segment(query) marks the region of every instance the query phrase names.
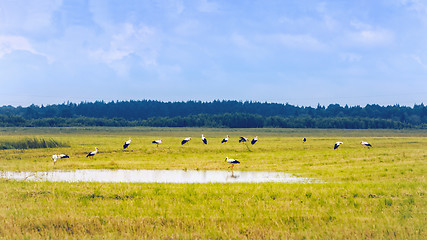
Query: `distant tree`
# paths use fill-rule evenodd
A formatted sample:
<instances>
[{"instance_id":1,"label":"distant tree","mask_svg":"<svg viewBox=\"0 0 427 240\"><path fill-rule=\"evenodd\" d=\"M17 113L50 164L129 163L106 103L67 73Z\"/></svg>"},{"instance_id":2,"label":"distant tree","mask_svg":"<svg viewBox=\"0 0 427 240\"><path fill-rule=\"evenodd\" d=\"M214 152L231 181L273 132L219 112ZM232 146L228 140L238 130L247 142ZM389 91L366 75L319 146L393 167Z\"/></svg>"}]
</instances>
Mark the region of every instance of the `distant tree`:
<instances>
[{"instance_id":1,"label":"distant tree","mask_svg":"<svg viewBox=\"0 0 427 240\"><path fill-rule=\"evenodd\" d=\"M181 102L164 102L149 100L133 100L129 101L112 101L107 103L103 101L74 103L65 103L57 105L18 107L6 106L0 107L0 115L21 117L23 119L15 121L15 125L60 126L90 126L94 125L107 126L126 126L139 124L150 126L202 126L225 127L286 127L361 128L382 128L421 127L427 125L427 107L422 104L409 107L397 105L389 106L382 106L375 104L369 104L364 107L347 105L343 107L338 104L331 104L326 107L318 104L316 108L308 107L302 107L286 104L246 101L234 101L217 100L210 102L193 101ZM2 126L11 125L14 120L2 117Z\"/></svg>"}]
</instances>

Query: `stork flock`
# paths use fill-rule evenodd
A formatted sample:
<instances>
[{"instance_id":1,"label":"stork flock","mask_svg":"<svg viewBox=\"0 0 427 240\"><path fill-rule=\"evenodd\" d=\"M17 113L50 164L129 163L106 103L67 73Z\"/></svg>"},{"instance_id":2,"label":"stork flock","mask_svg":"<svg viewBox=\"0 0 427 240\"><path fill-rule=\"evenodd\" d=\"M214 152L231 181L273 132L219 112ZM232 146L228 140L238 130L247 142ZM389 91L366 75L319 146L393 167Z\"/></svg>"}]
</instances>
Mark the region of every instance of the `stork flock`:
<instances>
[{"instance_id":1,"label":"stork flock","mask_svg":"<svg viewBox=\"0 0 427 240\"><path fill-rule=\"evenodd\" d=\"M230 164L232 164L227 168L232 168L233 171L233 169L235 164L240 164L239 160L232 159L227 156L224 161ZM55 154L51 156L54 163L55 164L56 163L58 159L69 158L69 156L65 154ZM86 157L93 158L98 152L98 148L96 147L95 146L95 150L87 154ZM125 141L123 148L124 150L128 148L131 143L131 139L129 136L129 140ZM334 144L333 150L334 149L335 150L339 148L344 143L339 141ZM248 142L248 138L241 136L239 139L239 143L244 143ZM181 146L187 143L191 140L191 137L186 137L188 138L184 138L181 142ZM362 145L368 148L370 148L373 146L369 143L364 141L360 141ZM201 140L206 146L208 143L207 138L202 134ZM152 143L157 145L158 148L161 143L162 145L162 140L158 139L160 140L153 140ZM253 146L258 140L258 136L255 136L250 142ZM226 136L226 137L222 139L221 144L226 143L229 141L229 135ZM307 142L307 138L304 137L302 140L303 144Z\"/></svg>"}]
</instances>

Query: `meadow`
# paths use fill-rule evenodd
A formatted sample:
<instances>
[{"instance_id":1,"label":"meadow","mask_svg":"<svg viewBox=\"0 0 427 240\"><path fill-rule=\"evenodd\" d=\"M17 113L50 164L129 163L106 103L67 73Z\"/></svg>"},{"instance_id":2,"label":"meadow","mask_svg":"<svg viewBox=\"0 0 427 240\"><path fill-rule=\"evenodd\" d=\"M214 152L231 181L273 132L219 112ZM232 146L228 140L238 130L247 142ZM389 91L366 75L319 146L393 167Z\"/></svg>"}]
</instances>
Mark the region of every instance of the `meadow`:
<instances>
[{"instance_id":1,"label":"meadow","mask_svg":"<svg viewBox=\"0 0 427 240\"><path fill-rule=\"evenodd\" d=\"M0 198L0 237L7 239L44 239L48 238L111 239L123 238L134 239L168 239L172 238L195 239L213 238L218 239L329 239L426 239L427 215L425 172L427 155L427 130L348 130L326 129L216 129L194 128L114 128L95 127L91 128L0 128L0 142L32 138L53 139L66 147L30 149L10 149L0 150L0 168L4 171L37 171L87 169L159 169L226 170L228 166L224 161L226 156L242 161L235 169L245 171L280 171L320 180L321 183L300 184L272 183L195 184L135 183L61 183L17 181L0 179L0 189L4 193ZM237 143L240 136L251 138L258 135L259 141L254 145ZM53 165L52 154L68 154L71 158L59 160ZM96 146L100 152L92 159L85 158ZM129 137L133 140L128 150L123 150L122 146ZM370 142L374 148L368 149L359 144L362 140ZM181 140L186 137L193 137L189 144L181 145ZM345 142L336 151L332 148L336 141ZM227 144L219 143L227 134L231 137ZM161 138L163 143L158 147L150 142ZM208 138L208 146L201 142L201 133ZM306 144L301 141L302 137L308 138Z\"/></svg>"}]
</instances>

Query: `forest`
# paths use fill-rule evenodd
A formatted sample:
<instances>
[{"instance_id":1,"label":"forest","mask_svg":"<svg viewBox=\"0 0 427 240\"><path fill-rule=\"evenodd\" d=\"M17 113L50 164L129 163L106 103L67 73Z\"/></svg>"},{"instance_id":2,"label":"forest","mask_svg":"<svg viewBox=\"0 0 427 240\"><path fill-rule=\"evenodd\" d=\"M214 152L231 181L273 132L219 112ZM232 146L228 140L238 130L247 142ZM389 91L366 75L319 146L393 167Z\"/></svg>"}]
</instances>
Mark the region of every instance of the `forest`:
<instances>
[{"instance_id":1,"label":"forest","mask_svg":"<svg viewBox=\"0 0 427 240\"><path fill-rule=\"evenodd\" d=\"M427 128L427 107L422 104L411 107L398 105L388 106L382 106L374 104L369 104L363 107L359 106L342 106L338 104L331 104L327 106L308 107L277 103L225 100L218 100L210 102L195 101L177 102L167 102L148 100L133 100L129 101L116 101L106 102L102 101L74 103L66 103L43 106L32 105L27 107L0 106L0 127L56 127L79 126L140 126L163 127L213 127L236 128L263 128L267 127L280 128L327 128L366 129L385 128L390 129L413 128Z\"/></svg>"}]
</instances>

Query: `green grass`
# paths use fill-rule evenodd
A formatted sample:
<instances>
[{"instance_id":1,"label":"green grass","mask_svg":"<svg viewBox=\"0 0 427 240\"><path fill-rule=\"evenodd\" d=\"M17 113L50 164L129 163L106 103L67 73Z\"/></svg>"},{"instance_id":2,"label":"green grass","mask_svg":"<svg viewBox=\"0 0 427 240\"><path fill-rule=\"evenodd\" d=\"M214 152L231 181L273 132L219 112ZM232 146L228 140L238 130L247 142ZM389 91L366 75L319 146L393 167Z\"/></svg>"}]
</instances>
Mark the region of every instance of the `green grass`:
<instances>
[{"instance_id":1,"label":"green grass","mask_svg":"<svg viewBox=\"0 0 427 240\"><path fill-rule=\"evenodd\" d=\"M173 184L105 183L59 183L0 180L0 189L3 193L0 197L0 236L7 239L86 238L116 238L145 239L159 238L210 239L366 239L426 239L426 191L425 174L427 154L427 130L365 130L273 129L106 128L0 128L0 141L26 138L52 138L58 141L69 143L70 147L61 147L52 149L0 150L0 169L11 171L38 171L72 169L192 169L227 170L227 164L223 162L226 155L242 161L236 169L246 171L282 171L322 180L324 183L306 184L263 183L259 184ZM251 138L258 135L260 141L249 149L237 142L240 135ZM70 159L59 160L54 166L50 155L60 153L70 154ZM95 146L99 148L99 154L92 160L85 157ZM122 150L122 145L129 137L133 137L129 150ZM361 147L360 140L369 141L374 147L370 149ZM193 137L188 145L181 146L179 141L188 136ZM226 145L219 143L226 134L230 135L230 142ZM333 150L333 144L337 141L345 142L338 150ZM200 139L202 132L208 139L208 145L204 146ZM161 138L164 143L157 147L150 141ZM302 144L301 137L307 137L307 143Z\"/></svg>"}]
</instances>

